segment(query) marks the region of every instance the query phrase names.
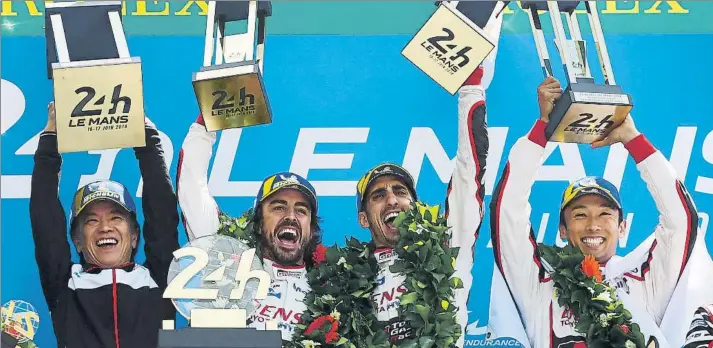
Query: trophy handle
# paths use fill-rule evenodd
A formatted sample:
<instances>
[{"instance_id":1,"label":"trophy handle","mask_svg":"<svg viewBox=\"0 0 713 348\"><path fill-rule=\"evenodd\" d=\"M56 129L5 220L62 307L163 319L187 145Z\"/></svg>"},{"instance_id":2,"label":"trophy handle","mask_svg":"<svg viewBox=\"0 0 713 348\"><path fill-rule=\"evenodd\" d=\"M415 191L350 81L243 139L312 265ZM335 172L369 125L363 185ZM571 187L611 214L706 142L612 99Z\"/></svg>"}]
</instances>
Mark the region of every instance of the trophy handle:
<instances>
[{"instance_id":1,"label":"trophy handle","mask_svg":"<svg viewBox=\"0 0 713 348\"><path fill-rule=\"evenodd\" d=\"M545 78L553 75L553 72L549 55L547 48L537 7L534 3L529 8L528 14L531 26L540 63Z\"/></svg>"},{"instance_id":2,"label":"trophy handle","mask_svg":"<svg viewBox=\"0 0 713 348\"><path fill-rule=\"evenodd\" d=\"M556 1L548 1L547 3L554 30L556 43L557 43L557 48L561 58L567 78L569 83L576 83L576 77L574 70L573 62L569 58L567 54L568 49L566 33L565 33L560 11L559 6Z\"/></svg>"},{"instance_id":3,"label":"trophy handle","mask_svg":"<svg viewBox=\"0 0 713 348\"><path fill-rule=\"evenodd\" d=\"M261 13L258 18L257 43L256 61L258 62L258 66L261 73L263 73L264 55L265 44L266 32L265 27L266 29L266 17L264 13Z\"/></svg>"},{"instance_id":4,"label":"trophy handle","mask_svg":"<svg viewBox=\"0 0 713 348\"><path fill-rule=\"evenodd\" d=\"M613 71L605 41L596 5L596 1L586 1L585 4L588 15L597 53L603 73L605 84L612 85L616 84Z\"/></svg>"},{"instance_id":5,"label":"trophy handle","mask_svg":"<svg viewBox=\"0 0 713 348\"><path fill-rule=\"evenodd\" d=\"M204 59L203 66L207 67L211 66L212 59L214 46L215 32L216 5L215 1L208 1L208 13L206 19L206 28L204 42Z\"/></svg>"},{"instance_id":6,"label":"trophy handle","mask_svg":"<svg viewBox=\"0 0 713 348\"><path fill-rule=\"evenodd\" d=\"M566 18L568 23L570 35L575 43L579 61L582 64L584 76L586 78L591 78L591 74L590 67L587 61L586 46L585 42L582 37L577 15L574 8L572 10L566 13Z\"/></svg>"}]
</instances>

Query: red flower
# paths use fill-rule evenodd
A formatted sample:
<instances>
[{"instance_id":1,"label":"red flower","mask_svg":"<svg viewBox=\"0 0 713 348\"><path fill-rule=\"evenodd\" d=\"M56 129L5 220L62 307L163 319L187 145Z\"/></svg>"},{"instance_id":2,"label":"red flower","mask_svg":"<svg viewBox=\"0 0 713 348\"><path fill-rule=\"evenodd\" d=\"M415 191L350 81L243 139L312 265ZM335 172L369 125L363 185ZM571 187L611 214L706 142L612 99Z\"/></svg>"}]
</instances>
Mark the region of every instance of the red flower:
<instances>
[{"instance_id":1,"label":"red flower","mask_svg":"<svg viewBox=\"0 0 713 348\"><path fill-rule=\"evenodd\" d=\"M590 278L595 278L596 283L601 283L603 277L600 269L599 264L593 256L586 255L584 259L581 264L581 268L583 272L586 276Z\"/></svg>"},{"instance_id":2,"label":"red flower","mask_svg":"<svg viewBox=\"0 0 713 348\"><path fill-rule=\"evenodd\" d=\"M313 262L314 260L315 265L318 265L323 262L326 261L326 257L327 247L321 244L318 244L315 249L315 250L312 254Z\"/></svg>"},{"instance_id":3,"label":"red flower","mask_svg":"<svg viewBox=\"0 0 713 348\"><path fill-rule=\"evenodd\" d=\"M304 332L305 335L309 335L313 333L317 330L322 329L325 325L329 325L329 329L325 336L325 342L330 343L334 342L338 340L339 336L337 332L338 328L338 323L332 316L328 315L324 315L317 318L310 324L307 327Z\"/></svg>"},{"instance_id":4,"label":"red flower","mask_svg":"<svg viewBox=\"0 0 713 348\"><path fill-rule=\"evenodd\" d=\"M620 325L619 327L625 334L629 334L630 332L629 326L621 324L623 325Z\"/></svg>"}]
</instances>

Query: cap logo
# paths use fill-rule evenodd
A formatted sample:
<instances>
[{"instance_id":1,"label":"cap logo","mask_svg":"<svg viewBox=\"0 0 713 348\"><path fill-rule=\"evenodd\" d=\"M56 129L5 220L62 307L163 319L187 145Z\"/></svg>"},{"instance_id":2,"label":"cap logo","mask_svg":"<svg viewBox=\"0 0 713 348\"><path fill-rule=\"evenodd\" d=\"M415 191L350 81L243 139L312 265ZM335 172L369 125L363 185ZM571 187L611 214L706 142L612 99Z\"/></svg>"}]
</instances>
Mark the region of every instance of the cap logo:
<instances>
[{"instance_id":1,"label":"cap logo","mask_svg":"<svg viewBox=\"0 0 713 348\"><path fill-rule=\"evenodd\" d=\"M282 187L289 185L300 184L300 183L296 176L293 175L289 177L285 177L284 175L280 175L280 181L274 183L271 191L273 191Z\"/></svg>"},{"instance_id":2,"label":"cap logo","mask_svg":"<svg viewBox=\"0 0 713 348\"><path fill-rule=\"evenodd\" d=\"M393 171L391 167L390 166L386 166L380 170L375 170L374 173L377 174L393 173Z\"/></svg>"},{"instance_id":3,"label":"cap logo","mask_svg":"<svg viewBox=\"0 0 713 348\"><path fill-rule=\"evenodd\" d=\"M98 191L91 193L83 198L82 201L81 205L83 206L84 205L88 202L95 199L104 197L113 199L118 201L122 201L120 195L114 192L106 191Z\"/></svg>"},{"instance_id":4,"label":"cap logo","mask_svg":"<svg viewBox=\"0 0 713 348\"><path fill-rule=\"evenodd\" d=\"M583 179L578 183L582 186L599 186L594 178L586 178L584 179Z\"/></svg>"}]
</instances>

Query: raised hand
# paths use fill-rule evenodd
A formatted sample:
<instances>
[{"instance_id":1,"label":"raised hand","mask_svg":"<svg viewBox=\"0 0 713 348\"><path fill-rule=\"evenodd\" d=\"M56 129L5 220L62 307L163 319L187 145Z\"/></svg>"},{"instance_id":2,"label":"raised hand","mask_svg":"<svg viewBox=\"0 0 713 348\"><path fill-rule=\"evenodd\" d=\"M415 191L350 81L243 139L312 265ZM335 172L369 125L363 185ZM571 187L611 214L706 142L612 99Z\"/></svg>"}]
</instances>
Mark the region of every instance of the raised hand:
<instances>
[{"instance_id":1,"label":"raised hand","mask_svg":"<svg viewBox=\"0 0 713 348\"><path fill-rule=\"evenodd\" d=\"M549 76L537 87L538 102L540 110L540 119L546 122L549 122L549 116L554 106L554 102L561 97L563 90L562 90L559 82L553 76Z\"/></svg>"},{"instance_id":2,"label":"raised hand","mask_svg":"<svg viewBox=\"0 0 713 348\"><path fill-rule=\"evenodd\" d=\"M44 130L52 132L56 132L56 113L54 101L53 101L49 103L48 108L48 118L46 126Z\"/></svg>"},{"instance_id":3,"label":"raised hand","mask_svg":"<svg viewBox=\"0 0 713 348\"><path fill-rule=\"evenodd\" d=\"M631 115L628 115L622 124L612 130L609 135L602 139L596 141L592 143L592 148L597 148L606 146L614 144L620 142L625 145L630 141L639 135L640 133L636 128Z\"/></svg>"}]
</instances>

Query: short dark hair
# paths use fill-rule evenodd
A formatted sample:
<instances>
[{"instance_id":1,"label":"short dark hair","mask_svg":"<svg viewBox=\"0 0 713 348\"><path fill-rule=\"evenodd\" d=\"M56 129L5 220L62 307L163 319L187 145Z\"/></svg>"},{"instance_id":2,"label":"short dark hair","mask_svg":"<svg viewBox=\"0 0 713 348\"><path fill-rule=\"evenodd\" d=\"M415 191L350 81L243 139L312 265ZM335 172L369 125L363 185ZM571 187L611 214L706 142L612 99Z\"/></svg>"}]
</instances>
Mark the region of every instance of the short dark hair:
<instances>
[{"instance_id":1,"label":"short dark hair","mask_svg":"<svg viewBox=\"0 0 713 348\"><path fill-rule=\"evenodd\" d=\"M304 251L303 260L306 266L311 267L313 264L312 255L318 245L320 245L322 241L322 230L319 224L323 220L312 210L311 215L310 229L311 227L311 237ZM259 238L264 241L264 234L262 230L262 217L263 213L262 204L259 204L256 209L253 218L253 233Z\"/></svg>"}]
</instances>

